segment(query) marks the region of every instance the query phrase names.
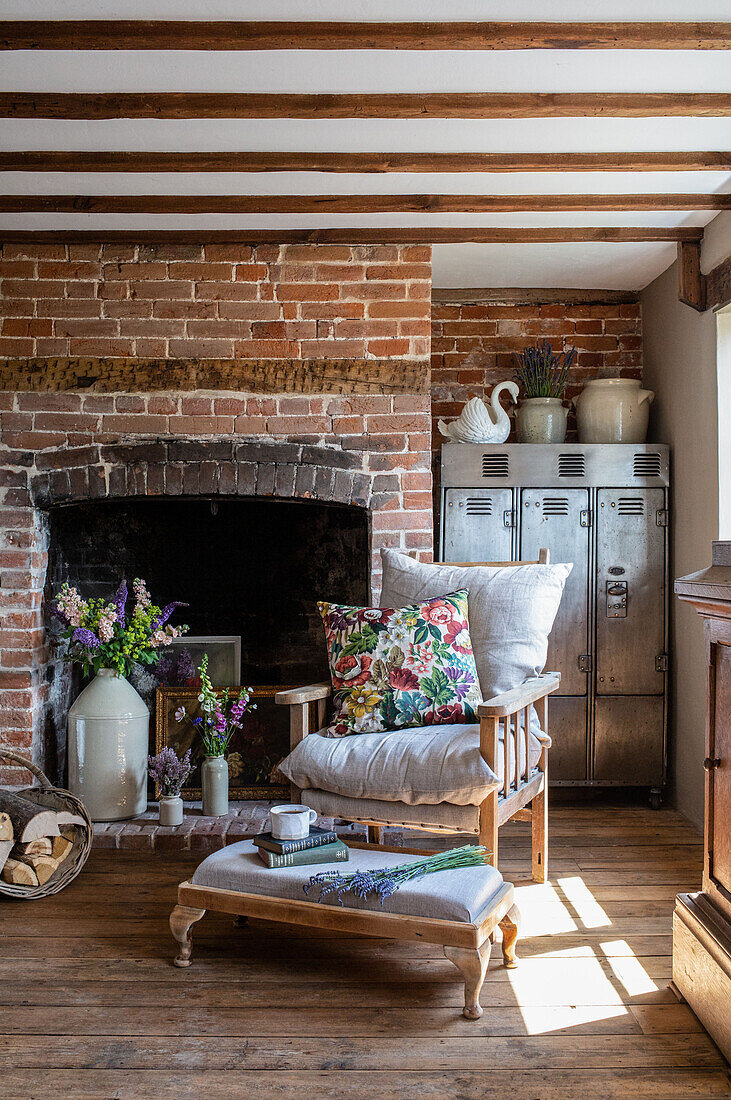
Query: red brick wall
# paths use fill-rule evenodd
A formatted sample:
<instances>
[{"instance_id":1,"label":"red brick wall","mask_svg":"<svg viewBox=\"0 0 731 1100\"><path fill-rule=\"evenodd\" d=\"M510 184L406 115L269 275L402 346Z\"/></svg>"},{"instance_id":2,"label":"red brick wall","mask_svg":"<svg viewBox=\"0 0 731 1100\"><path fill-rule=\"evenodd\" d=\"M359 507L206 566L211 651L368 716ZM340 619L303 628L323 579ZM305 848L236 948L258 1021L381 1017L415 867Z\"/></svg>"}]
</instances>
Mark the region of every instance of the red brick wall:
<instances>
[{"instance_id":1,"label":"red brick wall","mask_svg":"<svg viewBox=\"0 0 731 1100\"><path fill-rule=\"evenodd\" d=\"M54 501L124 493L186 492L189 479L195 491L340 499L371 509L373 587L378 592L381 545L417 549L428 559L432 549L429 394L285 395L260 396L242 393L127 393L123 394L0 392L0 741L51 765L44 747L53 693L46 678L49 656L41 603L49 548L43 510L47 486ZM428 247L236 246L4 246L0 259L0 356L104 356L306 358L374 357L422 363L426 377L429 370L431 267ZM235 474L201 458L188 467L171 460L162 471L153 448L124 471L124 450L114 446L181 439L266 446L259 461L242 460Z\"/></svg>"},{"instance_id":2,"label":"red brick wall","mask_svg":"<svg viewBox=\"0 0 731 1100\"><path fill-rule=\"evenodd\" d=\"M546 339L558 350L573 345L577 350L577 359L566 398L574 397L588 379L613 374L640 378L642 370L642 328L639 302L620 304L587 304L537 303L529 305L499 305L488 302L444 304L435 301L432 312L432 361L433 435L435 452L442 442L437 427L437 419L457 417L465 401L472 396L486 398L494 384L513 377L515 369L513 353L519 353L526 345ZM575 438L575 420L570 415L568 439Z\"/></svg>"},{"instance_id":3,"label":"red brick wall","mask_svg":"<svg viewBox=\"0 0 731 1100\"><path fill-rule=\"evenodd\" d=\"M233 245L132 246L90 245L4 245L0 260L0 355L9 357L67 355L272 358L359 357L423 359L429 355L431 271L430 248L422 246L345 246L301 245L248 247Z\"/></svg>"}]
</instances>

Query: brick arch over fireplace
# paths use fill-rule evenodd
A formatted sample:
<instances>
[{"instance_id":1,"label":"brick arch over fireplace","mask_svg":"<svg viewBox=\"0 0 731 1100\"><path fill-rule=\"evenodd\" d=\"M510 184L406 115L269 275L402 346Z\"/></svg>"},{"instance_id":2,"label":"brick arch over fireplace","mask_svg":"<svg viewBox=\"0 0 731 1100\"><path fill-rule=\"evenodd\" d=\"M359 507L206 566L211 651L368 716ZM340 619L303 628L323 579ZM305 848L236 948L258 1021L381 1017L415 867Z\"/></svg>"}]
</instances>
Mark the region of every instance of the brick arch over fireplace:
<instances>
[{"instance_id":1,"label":"brick arch over fireplace","mask_svg":"<svg viewBox=\"0 0 731 1100\"><path fill-rule=\"evenodd\" d=\"M360 506L364 508L388 506L389 493L374 491L386 487L385 479L362 470L361 454L323 446L285 442L160 440L68 448L44 454L29 479L30 497L37 508L44 509L61 504L91 499L142 496L260 496L307 499Z\"/></svg>"}]
</instances>

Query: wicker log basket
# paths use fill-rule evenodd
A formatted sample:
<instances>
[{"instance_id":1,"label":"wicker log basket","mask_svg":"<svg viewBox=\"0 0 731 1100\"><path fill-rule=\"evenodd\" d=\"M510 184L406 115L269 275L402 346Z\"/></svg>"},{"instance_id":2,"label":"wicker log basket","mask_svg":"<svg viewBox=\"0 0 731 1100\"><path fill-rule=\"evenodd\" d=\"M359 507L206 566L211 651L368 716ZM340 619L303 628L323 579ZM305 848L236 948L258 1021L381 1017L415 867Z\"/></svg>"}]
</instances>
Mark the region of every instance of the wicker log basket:
<instances>
[{"instance_id":1,"label":"wicker log basket","mask_svg":"<svg viewBox=\"0 0 731 1100\"><path fill-rule=\"evenodd\" d=\"M80 873L91 851L93 832L93 825L83 804L68 791L53 787L46 775L30 760L5 748L0 748L0 761L18 764L33 774L41 785L16 792L21 796L32 796L32 800L52 810L68 810L83 817L86 823L86 829L76 825L76 838L71 851L59 868L44 885L24 886L10 884L0 880L0 895L31 900L51 896L61 891Z\"/></svg>"}]
</instances>

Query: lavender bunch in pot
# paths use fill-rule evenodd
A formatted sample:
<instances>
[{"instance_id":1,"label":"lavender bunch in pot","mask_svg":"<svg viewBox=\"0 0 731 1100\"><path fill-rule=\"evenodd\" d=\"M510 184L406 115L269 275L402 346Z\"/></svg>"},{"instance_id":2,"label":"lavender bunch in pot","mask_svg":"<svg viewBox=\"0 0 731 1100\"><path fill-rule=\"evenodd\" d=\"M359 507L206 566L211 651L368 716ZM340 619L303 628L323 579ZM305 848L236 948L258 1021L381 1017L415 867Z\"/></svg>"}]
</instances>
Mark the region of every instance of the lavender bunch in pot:
<instances>
[{"instance_id":1,"label":"lavender bunch in pot","mask_svg":"<svg viewBox=\"0 0 731 1100\"><path fill-rule=\"evenodd\" d=\"M562 403L569 372L575 361L576 349L571 347L564 351L554 352L551 344L545 340L536 345L526 347L520 355L514 356L517 365L515 378L522 390L523 397L519 405L516 416L517 438L520 443L557 444L565 441L568 410Z\"/></svg>"},{"instance_id":2,"label":"lavender bunch in pot","mask_svg":"<svg viewBox=\"0 0 731 1100\"><path fill-rule=\"evenodd\" d=\"M175 827L183 823L183 804L180 792L186 780L193 771L190 749L181 759L171 747L166 746L155 756L148 757L148 772L156 785L159 801L159 820L161 825Z\"/></svg>"}]
</instances>

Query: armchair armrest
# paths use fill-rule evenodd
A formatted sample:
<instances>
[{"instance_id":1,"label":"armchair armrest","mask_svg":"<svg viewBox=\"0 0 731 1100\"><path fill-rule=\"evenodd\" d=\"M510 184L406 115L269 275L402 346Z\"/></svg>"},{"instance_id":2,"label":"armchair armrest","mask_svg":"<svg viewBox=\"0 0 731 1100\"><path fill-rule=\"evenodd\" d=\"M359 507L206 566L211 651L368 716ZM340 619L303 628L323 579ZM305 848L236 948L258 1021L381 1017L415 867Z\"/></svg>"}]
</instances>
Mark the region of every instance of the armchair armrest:
<instances>
[{"instance_id":1,"label":"armchair armrest","mask_svg":"<svg viewBox=\"0 0 731 1100\"><path fill-rule=\"evenodd\" d=\"M302 704L328 698L331 692L331 687L329 683L321 683L282 691L275 693L275 703L281 705L287 705Z\"/></svg>"},{"instance_id":2,"label":"armchair armrest","mask_svg":"<svg viewBox=\"0 0 731 1100\"><path fill-rule=\"evenodd\" d=\"M484 701L478 707L479 717L490 717L495 718L506 717L556 691L560 685L561 674L557 672L550 672L529 679L517 687L511 690Z\"/></svg>"},{"instance_id":3,"label":"armchair armrest","mask_svg":"<svg viewBox=\"0 0 731 1100\"><path fill-rule=\"evenodd\" d=\"M313 717L315 722L314 729L315 731L325 726L326 700L331 695L331 687L328 682L279 691L275 695L275 703L290 707L290 750L294 750L307 735L313 732ZM296 787L292 786L292 801L297 802L301 794Z\"/></svg>"}]
</instances>

